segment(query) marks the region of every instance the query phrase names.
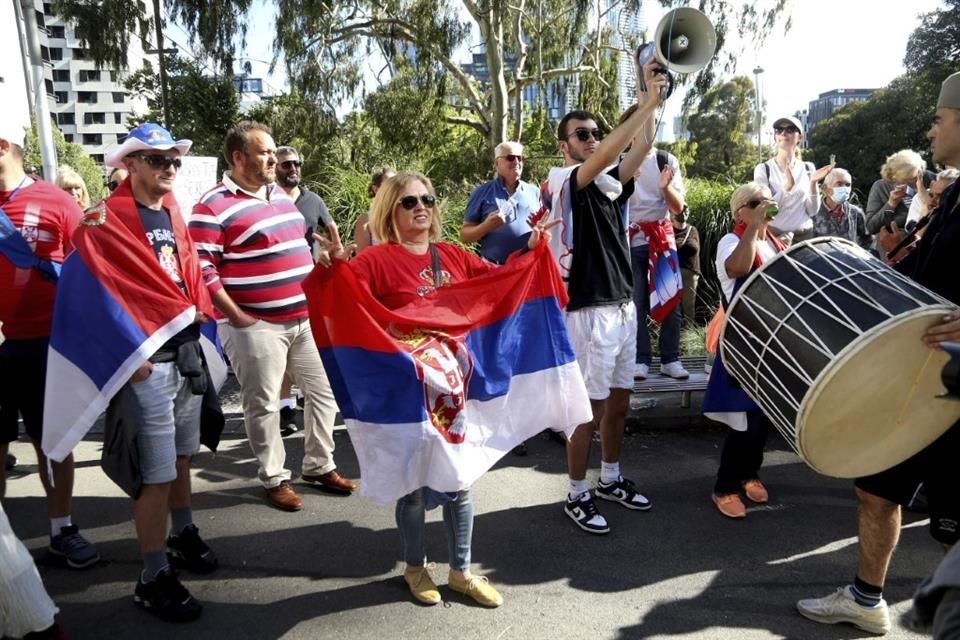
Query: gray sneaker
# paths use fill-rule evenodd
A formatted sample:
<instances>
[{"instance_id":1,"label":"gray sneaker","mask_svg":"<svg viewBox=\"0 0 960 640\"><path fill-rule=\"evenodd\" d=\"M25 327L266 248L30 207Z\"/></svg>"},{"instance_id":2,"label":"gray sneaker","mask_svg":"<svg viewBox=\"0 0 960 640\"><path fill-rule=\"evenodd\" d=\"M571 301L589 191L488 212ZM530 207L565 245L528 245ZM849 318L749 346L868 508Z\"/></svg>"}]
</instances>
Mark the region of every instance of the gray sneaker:
<instances>
[{"instance_id":1,"label":"gray sneaker","mask_svg":"<svg viewBox=\"0 0 960 640\"><path fill-rule=\"evenodd\" d=\"M846 585L827 597L801 600L797 602L797 609L800 614L813 621L830 624L834 624L843 622L852 624L858 628L873 634L883 635L890 631L891 625L888 605L882 598L880 603L873 607L864 606L856 602L851 590L851 585Z\"/></svg>"},{"instance_id":2,"label":"gray sneaker","mask_svg":"<svg viewBox=\"0 0 960 640\"><path fill-rule=\"evenodd\" d=\"M62 527L59 535L52 537L48 548L50 553L63 559L70 568L79 569L90 567L100 560L100 556L94 545L88 541L78 532L78 528L74 524L66 527Z\"/></svg>"}]
</instances>

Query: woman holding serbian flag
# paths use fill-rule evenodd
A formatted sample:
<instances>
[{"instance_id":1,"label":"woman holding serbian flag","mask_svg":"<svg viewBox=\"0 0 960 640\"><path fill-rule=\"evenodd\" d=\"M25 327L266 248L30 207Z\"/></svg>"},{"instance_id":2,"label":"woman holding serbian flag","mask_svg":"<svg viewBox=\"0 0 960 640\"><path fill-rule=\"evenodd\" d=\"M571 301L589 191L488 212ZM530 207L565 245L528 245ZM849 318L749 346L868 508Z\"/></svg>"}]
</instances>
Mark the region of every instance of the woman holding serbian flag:
<instances>
[{"instance_id":1,"label":"woman holding serbian flag","mask_svg":"<svg viewBox=\"0 0 960 640\"><path fill-rule=\"evenodd\" d=\"M365 250L347 264L315 270L304 284L318 345L361 465L361 493L379 502L395 501L395 512L405 563L404 578L414 598L425 604L438 604L443 599L426 563L425 510L442 504L449 556L448 586L487 607L498 607L504 600L486 578L470 572L473 518L470 484L506 452L547 424L572 429L585 414L568 410L566 403L589 412L586 392L556 306L553 324L536 326L551 337L538 350L522 343L529 333L511 324L511 354L499 353L490 363L480 334L500 325L482 320L528 276L554 284L562 305L566 303L561 281L545 248L517 257L513 256L500 268L455 245L441 241L441 214L431 181L418 173L400 173L384 182L373 201L368 228L383 242ZM539 421L523 418L527 432L517 432L512 440L505 435L518 412L513 409L511 391L540 374L515 371L506 395L494 399L496 383L490 369L520 353L540 357L558 345L568 352L569 385L559 378L559 386L575 398L540 406L525 400L539 414L560 411ZM390 337L410 346L420 389L413 392L413 405L409 406L407 358L396 358L384 344ZM346 260L350 251L317 235L320 246L319 264L330 267L333 260ZM527 248L547 243L552 222L533 224ZM418 416L422 407L429 419L421 425L397 415ZM469 325L465 340L459 340L458 322ZM489 402L471 392L481 388L489 390ZM496 277L517 278L517 286L500 283ZM547 271L532 271L540 262ZM363 348L362 361L352 356Z\"/></svg>"},{"instance_id":2,"label":"woman holding serbian flag","mask_svg":"<svg viewBox=\"0 0 960 640\"><path fill-rule=\"evenodd\" d=\"M739 495L742 489L751 502L766 503L769 496L758 475L770 423L757 406L729 376L718 353L711 372L703 406L704 414L731 427L725 438L712 500L723 515L733 518L746 517L746 508ZM736 189L732 195L730 205L735 224L733 231L722 237L717 246L716 267L723 294L723 308L728 305L738 289L752 272L785 248L768 228L771 205L775 204L769 188L753 181Z\"/></svg>"}]
</instances>

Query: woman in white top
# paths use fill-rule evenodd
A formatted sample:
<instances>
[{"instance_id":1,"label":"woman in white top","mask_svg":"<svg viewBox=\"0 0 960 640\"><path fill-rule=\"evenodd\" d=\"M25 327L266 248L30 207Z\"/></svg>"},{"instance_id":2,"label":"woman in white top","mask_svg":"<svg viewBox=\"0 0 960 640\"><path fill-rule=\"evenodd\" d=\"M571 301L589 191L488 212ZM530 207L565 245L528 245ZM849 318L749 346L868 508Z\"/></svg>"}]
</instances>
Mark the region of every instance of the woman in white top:
<instances>
[{"instance_id":1,"label":"woman in white top","mask_svg":"<svg viewBox=\"0 0 960 640\"><path fill-rule=\"evenodd\" d=\"M815 170L812 163L801 161L800 144L803 138L802 124L795 117L781 117L774 122L776 156L754 168L754 181L770 190L780 212L770 223L770 229L788 245L808 239L812 236L813 225L812 218L817 213L820 199L818 184L831 169L830 164Z\"/></svg>"}]
</instances>

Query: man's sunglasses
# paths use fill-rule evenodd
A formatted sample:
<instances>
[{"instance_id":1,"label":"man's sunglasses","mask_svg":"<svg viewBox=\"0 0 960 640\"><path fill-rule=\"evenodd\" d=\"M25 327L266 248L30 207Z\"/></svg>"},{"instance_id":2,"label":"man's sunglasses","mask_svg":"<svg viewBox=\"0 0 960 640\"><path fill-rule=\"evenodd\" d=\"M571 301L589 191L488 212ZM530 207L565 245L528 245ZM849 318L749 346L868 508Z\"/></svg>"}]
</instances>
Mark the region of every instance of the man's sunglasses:
<instances>
[{"instance_id":1,"label":"man's sunglasses","mask_svg":"<svg viewBox=\"0 0 960 640\"><path fill-rule=\"evenodd\" d=\"M575 135L579 141L584 142L588 141L592 135L594 140L599 141L601 140L603 136L602 132L598 129L577 128L570 134L568 134L567 139L571 136Z\"/></svg>"},{"instance_id":2,"label":"man's sunglasses","mask_svg":"<svg viewBox=\"0 0 960 640\"><path fill-rule=\"evenodd\" d=\"M427 194L423 194L418 197L412 195L401 198L398 202L405 210L413 210L419 201L427 208L433 209L436 199L434 196Z\"/></svg>"},{"instance_id":3,"label":"man's sunglasses","mask_svg":"<svg viewBox=\"0 0 960 640\"><path fill-rule=\"evenodd\" d=\"M280 162L280 166L284 169L288 170L294 167L299 169L302 165L302 161L298 160L285 160L287 161Z\"/></svg>"},{"instance_id":4,"label":"man's sunglasses","mask_svg":"<svg viewBox=\"0 0 960 640\"><path fill-rule=\"evenodd\" d=\"M516 161L519 162L524 162L524 156L520 155L505 155L500 157L510 162Z\"/></svg>"},{"instance_id":5,"label":"man's sunglasses","mask_svg":"<svg viewBox=\"0 0 960 640\"><path fill-rule=\"evenodd\" d=\"M800 133L798 128L791 126L786 127L774 127L775 133L782 133L793 134Z\"/></svg>"},{"instance_id":6,"label":"man's sunglasses","mask_svg":"<svg viewBox=\"0 0 960 640\"><path fill-rule=\"evenodd\" d=\"M133 156L145 162L153 168L158 168L169 169L171 166L177 169L181 168L182 164L181 158L162 155L152 155L140 154L142 155Z\"/></svg>"}]
</instances>

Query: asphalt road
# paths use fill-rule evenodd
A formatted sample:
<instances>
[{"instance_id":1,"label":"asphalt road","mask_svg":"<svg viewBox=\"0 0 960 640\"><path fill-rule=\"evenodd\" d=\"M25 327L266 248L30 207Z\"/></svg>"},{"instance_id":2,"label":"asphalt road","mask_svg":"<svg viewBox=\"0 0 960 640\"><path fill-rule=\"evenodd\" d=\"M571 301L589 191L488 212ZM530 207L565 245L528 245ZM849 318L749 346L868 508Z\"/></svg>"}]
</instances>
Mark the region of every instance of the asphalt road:
<instances>
[{"instance_id":1,"label":"asphalt road","mask_svg":"<svg viewBox=\"0 0 960 640\"><path fill-rule=\"evenodd\" d=\"M853 578L855 567L855 501L850 482L815 475L777 438L771 438L762 475L771 493L771 504L751 510L744 521L729 521L716 512L709 498L722 430L706 428L644 429L626 439L622 468L655 503L651 512L636 513L608 503L599 505L614 529L607 537L593 537L575 528L563 515L561 501L566 485L563 447L549 440L532 440L528 457L508 456L475 485L474 572L486 575L504 596L505 604L497 610L483 609L441 587L445 602L430 608L414 603L403 585L393 512L357 496L338 497L304 486L305 509L297 513L282 513L265 505L249 449L235 425L218 454L200 453L194 465L195 522L221 559L221 569L209 576L185 576L185 584L205 606L204 617L189 625L171 625L155 619L134 607L131 594L140 564L131 518L131 503L98 469L99 443L95 435L78 446L74 520L101 551L103 562L81 573L54 566L44 555L47 521L31 448L21 441L10 447L22 462L9 482L4 506L17 532L37 557L44 581L61 610L60 620L70 639L235 638L310 638L391 640L395 638L492 639L587 638L820 639L869 637L850 626L821 626L801 618L793 608L798 598L824 595ZM920 517L909 515L885 593L897 616L908 609L912 591L942 556ZM433 576L444 585L447 571L444 533L438 509L428 515L428 554L438 563ZM356 459L345 431L336 433L338 465L347 476L358 474ZM303 443L299 435L287 440L288 462L297 471ZM920 638L897 625L888 638Z\"/></svg>"}]
</instances>

